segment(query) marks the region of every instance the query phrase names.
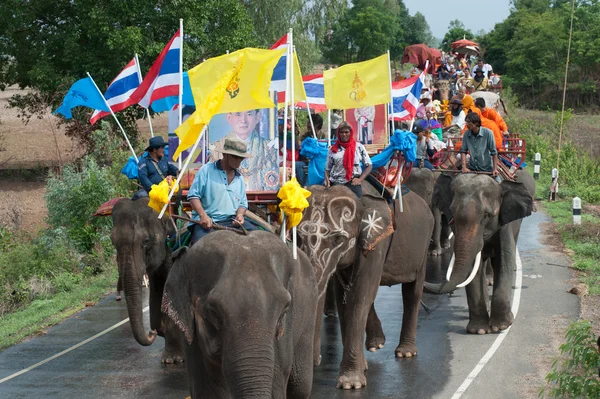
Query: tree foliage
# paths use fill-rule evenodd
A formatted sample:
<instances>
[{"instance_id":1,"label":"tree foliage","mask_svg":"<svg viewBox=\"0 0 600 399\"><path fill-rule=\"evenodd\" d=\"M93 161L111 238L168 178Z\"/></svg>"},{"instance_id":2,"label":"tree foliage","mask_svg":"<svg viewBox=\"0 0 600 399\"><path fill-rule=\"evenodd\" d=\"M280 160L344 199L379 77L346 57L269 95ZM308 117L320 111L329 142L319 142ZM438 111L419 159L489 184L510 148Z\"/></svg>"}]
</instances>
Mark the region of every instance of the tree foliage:
<instances>
[{"instance_id":1,"label":"tree foliage","mask_svg":"<svg viewBox=\"0 0 600 399\"><path fill-rule=\"evenodd\" d=\"M482 38L481 45L487 62L490 62L496 71L505 76L505 82L509 83L523 105L559 108L562 101L562 90L567 52L571 11L571 2L567 0L514 0L510 16ZM570 61L567 106L575 108L599 103L598 92L600 85L600 2L596 0L576 0Z\"/></svg>"},{"instance_id":2,"label":"tree foliage","mask_svg":"<svg viewBox=\"0 0 600 399\"><path fill-rule=\"evenodd\" d=\"M463 22L457 19L451 21L448 27L448 31L445 35L442 41L442 49L445 51L450 51L452 43L458 40L464 39L473 40L474 36L471 30L466 28Z\"/></svg>"},{"instance_id":3,"label":"tree foliage","mask_svg":"<svg viewBox=\"0 0 600 399\"><path fill-rule=\"evenodd\" d=\"M134 54L138 53L144 74L179 26L179 17L184 19L184 67L189 68L209 57L223 54L227 50L233 50L256 44L252 23L241 4L236 0L209 0L184 2L176 0L166 0L159 3L140 0L119 1L115 0L96 1L88 0L58 0L50 2L43 0L3 0L3 9L10 10L3 18L3 22L0 26L0 89L10 85L25 87L60 100L55 94L63 92L75 81L83 77L89 71L102 91ZM125 112L121 113L129 131L135 131L136 107L132 107ZM88 111L75 114L80 123L89 117ZM28 98L21 98L21 105L26 106ZM47 104L56 108L57 103ZM78 124L75 120L71 126Z\"/></svg>"}]
</instances>

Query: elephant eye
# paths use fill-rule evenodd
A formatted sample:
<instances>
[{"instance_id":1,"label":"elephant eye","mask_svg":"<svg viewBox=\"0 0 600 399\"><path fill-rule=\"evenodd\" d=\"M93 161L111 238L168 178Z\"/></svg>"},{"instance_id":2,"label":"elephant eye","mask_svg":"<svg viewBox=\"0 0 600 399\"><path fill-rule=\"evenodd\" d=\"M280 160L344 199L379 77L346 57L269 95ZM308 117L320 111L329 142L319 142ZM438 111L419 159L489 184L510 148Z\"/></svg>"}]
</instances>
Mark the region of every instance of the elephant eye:
<instances>
[{"instance_id":1,"label":"elephant eye","mask_svg":"<svg viewBox=\"0 0 600 399\"><path fill-rule=\"evenodd\" d=\"M142 246L145 247L149 246L150 242L151 241L149 237L147 237L142 240Z\"/></svg>"}]
</instances>

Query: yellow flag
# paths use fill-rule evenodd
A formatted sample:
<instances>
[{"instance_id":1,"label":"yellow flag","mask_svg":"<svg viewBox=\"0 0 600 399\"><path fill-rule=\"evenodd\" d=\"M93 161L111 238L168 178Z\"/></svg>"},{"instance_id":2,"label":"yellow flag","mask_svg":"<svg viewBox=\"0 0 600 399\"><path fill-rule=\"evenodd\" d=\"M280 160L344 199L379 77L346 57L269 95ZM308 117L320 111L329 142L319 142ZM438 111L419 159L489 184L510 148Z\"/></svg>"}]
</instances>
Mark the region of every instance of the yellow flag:
<instances>
[{"instance_id":1,"label":"yellow flag","mask_svg":"<svg viewBox=\"0 0 600 399\"><path fill-rule=\"evenodd\" d=\"M323 75L325 102L328 109L351 109L380 104L389 103L391 99L390 74L390 68L387 54L368 61L350 64L334 69L324 71Z\"/></svg>"},{"instance_id":2,"label":"yellow flag","mask_svg":"<svg viewBox=\"0 0 600 399\"><path fill-rule=\"evenodd\" d=\"M272 74L275 66L285 50L270 50L247 48L230 54L210 59L195 67L188 72L192 92L196 106L196 111L181 125L175 131L179 138L179 145L174 154L174 159L178 158L183 151L193 146L205 125L209 123L214 114L229 112L237 112L274 107L274 103L270 98L268 92Z\"/></svg>"},{"instance_id":3,"label":"yellow flag","mask_svg":"<svg viewBox=\"0 0 600 399\"><path fill-rule=\"evenodd\" d=\"M305 88L303 83L301 70L299 64L298 58L296 52L294 52L293 62L294 84L294 96L293 103L296 103L300 102L304 103L306 100L306 95ZM285 102L280 102L277 106L285 106Z\"/></svg>"}]
</instances>

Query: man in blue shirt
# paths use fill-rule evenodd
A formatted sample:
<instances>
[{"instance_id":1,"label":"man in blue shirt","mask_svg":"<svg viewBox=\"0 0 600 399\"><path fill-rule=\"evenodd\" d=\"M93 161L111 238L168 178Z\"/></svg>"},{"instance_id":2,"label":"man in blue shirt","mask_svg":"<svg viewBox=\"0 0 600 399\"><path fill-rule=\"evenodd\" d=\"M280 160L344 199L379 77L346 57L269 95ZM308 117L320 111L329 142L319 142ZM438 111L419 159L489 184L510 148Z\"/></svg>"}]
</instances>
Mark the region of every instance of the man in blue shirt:
<instances>
[{"instance_id":1,"label":"man in blue shirt","mask_svg":"<svg viewBox=\"0 0 600 399\"><path fill-rule=\"evenodd\" d=\"M251 154L247 153L247 144L236 137L229 136L225 139L221 149L222 159L207 164L200 169L196 175L187 197L193 210L191 217L201 223L188 226L192 233L192 243L196 242L201 238L212 231L212 226L216 224L226 227L238 227L242 226L247 230L257 230L254 225L245 220L244 216L248 206L244 178L238 170L242 161L247 158L252 158Z\"/></svg>"},{"instance_id":2,"label":"man in blue shirt","mask_svg":"<svg viewBox=\"0 0 600 399\"><path fill-rule=\"evenodd\" d=\"M490 172L495 179L498 175L498 159L496 146L493 132L491 130L481 126L481 120L478 114L472 112L466 116L465 120L468 130L464 132L460 153L462 157L462 172L467 173L471 171ZM467 166L467 153L471 155Z\"/></svg>"},{"instance_id":3,"label":"man in blue shirt","mask_svg":"<svg viewBox=\"0 0 600 399\"><path fill-rule=\"evenodd\" d=\"M178 170L174 165L170 164L165 156L165 148L168 144L160 135L149 139L149 146L144 150L149 153L148 156L139 160L138 167L138 178L143 188L134 194L134 198L147 197L153 185L158 184L166 178L169 182L172 176L177 176Z\"/></svg>"}]
</instances>

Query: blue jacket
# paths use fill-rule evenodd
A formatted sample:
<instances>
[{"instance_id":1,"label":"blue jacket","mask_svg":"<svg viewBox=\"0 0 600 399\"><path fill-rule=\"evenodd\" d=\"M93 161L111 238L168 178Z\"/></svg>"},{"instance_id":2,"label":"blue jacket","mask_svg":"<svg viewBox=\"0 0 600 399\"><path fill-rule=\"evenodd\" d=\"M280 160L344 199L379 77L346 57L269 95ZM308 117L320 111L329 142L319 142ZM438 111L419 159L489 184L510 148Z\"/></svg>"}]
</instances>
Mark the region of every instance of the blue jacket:
<instances>
[{"instance_id":1,"label":"blue jacket","mask_svg":"<svg viewBox=\"0 0 600 399\"><path fill-rule=\"evenodd\" d=\"M178 170L174 165L168 163L167 159L165 156L156 163L153 159L148 156L148 157L139 160L138 169L138 174L140 182L144 189L149 193L153 184L158 184L168 176L177 176ZM158 170L158 169L160 169L160 174Z\"/></svg>"}]
</instances>

